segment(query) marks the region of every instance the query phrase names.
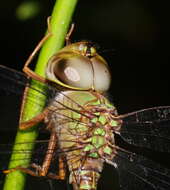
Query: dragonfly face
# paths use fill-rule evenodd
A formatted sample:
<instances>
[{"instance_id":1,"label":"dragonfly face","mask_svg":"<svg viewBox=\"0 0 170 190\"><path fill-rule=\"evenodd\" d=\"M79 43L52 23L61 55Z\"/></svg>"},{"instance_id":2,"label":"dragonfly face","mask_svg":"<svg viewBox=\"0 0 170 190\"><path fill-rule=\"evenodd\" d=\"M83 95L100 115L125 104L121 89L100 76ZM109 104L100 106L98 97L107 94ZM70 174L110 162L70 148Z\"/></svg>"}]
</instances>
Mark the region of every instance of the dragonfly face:
<instances>
[{"instance_id":1,"label":"dragonfly face","mask_svg":"<svg viewBox=\"0 0 170 190\"><path fill-rule=\"evenodd\" d=\"M89 90L91 89L97 91L104 92L102 91L107 91L110 85L111 78L109 70L106 62L96 51L95 47L93 47L92 43L86 41L82 42L79 42L71 44L67 46L61 50L50 59L47 65L46 72L46 78L65 87L70 89L81 90Z\"/></svg>"},{"instance_id":2,"label":"dragonfly face","mask_svg":"<svg viewBox=\"0 0 170 190\"><path fill-rule=\"evenodd\" d=\"M120 177L120 188L123 190L136 190L137 188L141 190L157 190L159 189L166 190L170 188L170 170L162 165L151 159L150 153L161 152L170 152L170 106L165 106L146 109L122 115L118 115L116 109L103 94L110 86L110 73L106 61L100 56L89 42L78 42L67 46L51 57L47 65L46 72L47 79L63 87L63 89L51 86L47 83L47 90L54 95L52 100L48 101L48 106L45 108L48 112L44 119L47 126L46 131L50 134L55 134L55 140L39 141L38 144L48 143L57 144L58 147L54 146L52 149L48 148L44 154L50 156L50 165L56 164L56 159L62 161L64 164L63 170L66 166L70 172L69 179L70 183L72 183L75 190L80 190L84 189L89 190L96 189L98 180L103 167L104 162L111 165L117 169ZM25 86L29 86L29 79L23 74L0 65L0 83L2 87L7 86L18 86L17 90L22 89L23 90ZM126 144L130 144L131 148L118 143L115 136L119 136ZM44 96L51 94L34 88L30 86L32 90L37 92ZM57 178L57 176L49 170L46 177ZM36 104L36 97L30 95L30 99ZM12 87L7 89L15 92ZM29 153L27 149L23 154Z\"/></svg>"}]
</instances>

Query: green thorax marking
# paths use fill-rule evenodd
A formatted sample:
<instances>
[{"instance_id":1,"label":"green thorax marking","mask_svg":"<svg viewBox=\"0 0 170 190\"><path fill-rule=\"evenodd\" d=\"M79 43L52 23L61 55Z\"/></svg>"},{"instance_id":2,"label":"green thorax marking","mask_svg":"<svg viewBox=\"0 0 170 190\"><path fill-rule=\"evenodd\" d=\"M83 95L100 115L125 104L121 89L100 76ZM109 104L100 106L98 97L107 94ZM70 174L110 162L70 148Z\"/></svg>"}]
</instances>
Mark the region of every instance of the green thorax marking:
<instances>
[{"instance_id":1,"label":"green thorax marking","mask_svg":"<svg viewBox=\"0 0 170 190\"><path fill-rule=\"evenodd\" d=\"M107 143L106 137L110 136L111 140L113 135L112 131L108 132L107 127L115 127L118 125L117 121L112 120L111 114L113 114L108 110L114 110L115 108L107 99L99 94L101 99L97 99L97 96L96 96L90 92L86 91L68 91L66 95L74 102L65 101L66 106L71 108L70 110L68 109L63 111L63 115L67 115L68 117L73 118L73 121L70 121L67 126L68 126L69 134L68 132L69 135L71 130L72 137L67 136L71 139L75 136L79 137L78 140L81 144L85 144L82 150L88 156L94 158L98 158L102 148L102 152L107 154L110 155L112 154L112 150ZM68 146L73 146L74 142L69 144L71 145L64 143ZM72 111L72 110L76 110L77 112ZM63 139L65 138L63 135Z\"/></svg>"}]
</instances>

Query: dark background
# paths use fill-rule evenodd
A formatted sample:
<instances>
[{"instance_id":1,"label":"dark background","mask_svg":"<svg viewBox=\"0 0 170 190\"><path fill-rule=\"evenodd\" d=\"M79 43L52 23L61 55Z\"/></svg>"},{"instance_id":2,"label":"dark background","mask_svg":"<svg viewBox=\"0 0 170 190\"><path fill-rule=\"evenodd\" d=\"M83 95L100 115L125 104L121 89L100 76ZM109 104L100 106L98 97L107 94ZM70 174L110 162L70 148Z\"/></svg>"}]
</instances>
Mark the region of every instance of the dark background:
<instances>
[{"instance_id":1,"label":"dark background","mask_svg":"<svg viewBox=\"0 0 170 190\"><path fill-rule=\"evenodd\" d=\"M163 4L149 0L127 0L122 1L116 0L107 0L107 2L100 0L80 0L76 9L73 19L76 25L72 38L75 42L83 39L87 39L98 43L100 47L99 51L109 51L101 54L108 61L112 74L112 78L111 94L117 107L118 107L121 113L127 112L141 108L159 105L169 105L169 94L168 90L169 84L169 43L170 39L169 30L169 16L168 5L165 0ZM14 0L10 3L2 2L0 9L1 33L0 37L1 51L1 64L20 70L28 56L42 37L46 28L46 20L51 12L54 0L34 1L39 3L39 12L37 9L37 14L29 19L22 20L17 18L16 13L18 7L24 1Z\"/></svg>"},{"instance_id":2,"label":"dark background","mask_svg":"<svg viewBox=\"0 0 170 190\"><path fill-rule=\"evenodd\" d=\"M99 0L80 0L74 14L73 21L76 25L74 33L72 37L73 41L78 41L85 39L93 41L99 44L101 55L107 60L111 70L112 76L112 85L110 90L110 94L115 104L118 108L119 113L125 113L144 108L161 105L170 105L169 94L170 96L169 87L170 78L169 75L169 44L170 40L169 29L169 10L168 1L158 2L151 0L122 0L109 0L105 1ZM1 2L0 11L0 17L1 31L0 29L1 64L19 70L21 70L28 56L42 37L46 29L46 20L51 12L55 0L34 1L38 4L38 9L35 14L24 20L19 18L16 13L20 5L22 5L23 1L14 0L9 2L5 1ZM12 96L1 96L0 105L0 112L2 120L2 126L14 124L14 119L17 115L15 103L15 98Z\"/></svg>"}]
</instances>

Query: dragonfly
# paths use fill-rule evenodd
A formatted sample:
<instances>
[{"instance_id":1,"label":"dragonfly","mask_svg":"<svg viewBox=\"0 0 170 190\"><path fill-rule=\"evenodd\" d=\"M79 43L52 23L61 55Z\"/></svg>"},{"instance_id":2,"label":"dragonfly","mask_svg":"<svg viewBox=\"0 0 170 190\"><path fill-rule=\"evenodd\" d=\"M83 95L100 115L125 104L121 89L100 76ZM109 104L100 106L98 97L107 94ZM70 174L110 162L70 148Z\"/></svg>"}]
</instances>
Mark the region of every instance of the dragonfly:
<instances>
[{"instance_id":1,"label":"dragonfly","mask_svg":"<svg viewBox=\"0 0 170 190\"><path fill-rule=\"evenodd\" d=\"M118 172L119 180L119 189L124 190L133 190L137 189L144 190L166 190L170 188L170 170L162 159L170 153L170 106L161 106L145 109L124 114L118 114L116 107L108 99L106 93L110 85L111 77L107 63L98 53L93 43L86 41L82 41L74 43L69 43L62 49L51 57L48 62L46 68L46 78L37 75L28 67L30 60L26 62L23 73L4 66L0 64L0 85L2 89L18 94L22 94L25 88L32 91L24 98L29 100L31 105L40 107L45 105L37 104L36 99L46 98L45 106L42 112L31 119L27 121L20 122L20 129L24 131L30 130L34 124L43 123L38 129L40 134L46 132L48 135L47 139L34 142L38 148L31 153L27 150L18 151L14 150L14 154L23 154L28 155L33 154L33 162L28 166L20 165L13 168L9 168L3 173L10 173L18 170L36 177L45 177L56 180L65 180L67 177L74 190L95 190L100 179L104 165L109 165ZM34 87L30 84L38 82L38 87ZM33 142L24 142L26 143L33 144Z\"/></svg>"}]
</instances>

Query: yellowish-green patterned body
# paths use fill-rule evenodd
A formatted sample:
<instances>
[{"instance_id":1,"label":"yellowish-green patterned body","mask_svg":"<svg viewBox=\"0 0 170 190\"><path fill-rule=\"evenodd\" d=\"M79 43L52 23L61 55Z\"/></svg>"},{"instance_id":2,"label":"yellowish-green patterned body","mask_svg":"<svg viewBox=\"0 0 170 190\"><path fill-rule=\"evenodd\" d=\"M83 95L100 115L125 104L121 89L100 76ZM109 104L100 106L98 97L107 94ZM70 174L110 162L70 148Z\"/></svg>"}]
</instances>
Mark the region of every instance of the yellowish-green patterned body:
<instances>
[{"instance_id":1,"label":"yellowish-green patterned body","mask_svg":"<svg viewBox=\"0 0 170 190\"><path fill-rule=\"evenodd\" d=\"M70 173L69 181L73 186L75 190L80 189L84 189L89 190L97 188L97 183L101 172L103 168L103 163L111 161L115 155L116 151L114 147L115 145L113 131L119 130L120 126L120 120L115 121L112 117L117 115L117 112L115 108L105 97L98 93L84 91L67 91L62 94L57 95L55 99L51 104L52 108L58 107L58 111L55 111L54 114L50 114L50 118L47 118L55 124L55 129L58 135L59 148L63 151L68 150L64 153ZM60 105L57 103L59 102L63 103Z\"/></svg>"}]
</instances>

